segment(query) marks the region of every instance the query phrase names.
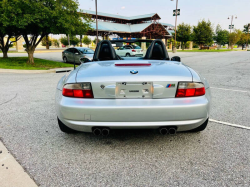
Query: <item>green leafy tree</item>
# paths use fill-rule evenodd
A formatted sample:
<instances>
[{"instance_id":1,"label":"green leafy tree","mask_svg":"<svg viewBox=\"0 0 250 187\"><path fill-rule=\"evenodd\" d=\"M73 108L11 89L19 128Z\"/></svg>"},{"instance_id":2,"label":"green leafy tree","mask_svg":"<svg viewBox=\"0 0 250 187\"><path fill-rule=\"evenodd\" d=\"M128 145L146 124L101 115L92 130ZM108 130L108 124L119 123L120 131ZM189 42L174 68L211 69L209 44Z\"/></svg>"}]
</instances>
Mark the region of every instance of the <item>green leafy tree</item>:
<instances>
[{"instance_id":1,"label":"green leafy tree","mask_svg":"<svg viewBox=\"0 0 250 187\"><path fill-rule=\"evenodd\" d=\"M84 14L80 14L78 9L79 5L78 1L72 0L41 0L37 1L31 0L5 0L1 3L4 14L1 19L1 24L6 25L17 27L17 29L23 37L26 43L26 50L28 54L28 63L34 63L34 59L33 56L35 49L44 37L45 36L51 33L56 34L70 34L76 31L76 29L81 27L84 30L90 29L89 18L85 17Z\"/></svg>"},{"instance_id":2,"label":"green leafy tree","mask_svg":"<svg viewBox=\"0 0 250 187\"><path fill-rule=\"evenodd\" d=\"M229 41L231 48L232 49L233 49L235 44L239 41L240 41L242 33L242 31L238 29L235 29L233 32L229 33Z\"/></svg>"},{"instance_id":3,"label":"green leafy tree","mask_svg":"<svg viewBox=\"0 0 250 187\"><path fill-rule=\"evenodd\" d=\"M98 42L101 42L102 41L98 36ZM97 42L96 37L93 41L96 45L96 40Z\"/></svg>"},{"instance_id":4,"label":"green leafy tree","mask_svg":"<svg viewBox=\"0 0 250 187\"><path fill-rule=\"evenodd\" d=\"M213 43L213 30L211 22L209 21L202 20L201 22L198 22L198 25L193 27L193 41L199 45L200 47L200 48L204 45L209 45Z\"/></svg>"},{"instance_id":5,"label":"green leafy tree","mask_svg":"<svg viewBox=\"0 0 250 187\"><path fill-rule=\"evenodd\" d=\"M67 37L64 37L60 38L60 42L65 46L68 46L69 45L68 38Z\"/></svg>"},{"instance_id":6,"label":"green leafy tree","mask_svg":"<svg viewBox=\"0 0 250 187\"><path fill-rule=\"evenodd\" d=\"M246 39L246 51L248 46L248 45L250 42L250 25L248 24L244 26L244 28L243 32L245 33Z\"/></svg>"},{"instance_id":7,"label":"green leafy tree","mask_svg":"<svg viewBox=\"0 0 250 187\"><path fill-rule=\"evenodd\" d=\"M2 0L0 2L0 52L1 50L3 54L3 58L7 58L8 56L8 52L9 48L13 46L13 42L14 43L20 39L20 34L16 26L11 24L11 20L9 17L9 20L10 22L3 21L5 20L6 12L4 5L7 2Z\"/></svg>"},{"instance_id":8,"label":"green leafy tree","mask_svg":"<svg viewBox=\"0 0 250 187\"><path fill-rule=\"evenodd\" d=\"M75 36L70 36L70 44L74 46L78 46L79 42L80 44L80 39Z\"/></svg>"},{"instance_id":9,"label":"green leafy tree","mask_svg":"<svg viewBox=\"0 0 250 187\"><path fill-rule=\"evenodd\" d=\"M42 46L46 46L46 49L49 49L49 45L50 47L52 45L52 41L50 37L49 38L47 34L42 40L41 43L42 41Z\"/></svg>"},{"instance_id":10,"label":"green leafy tree","mask_svg":"<svg viewBox=\"0 0 250 187\"><path fill-rule=\"evenodd\" d=\"M59 40L55 39L52 39L52 45L56 47L59 47L60 43L59 44Z\"/></svg>"},{"instance_id":11,"label":"green leafy tree","mask_svg":"<svg viewBox=\"0 0 250 187\"><path fill-rule=\"evenodd\" d=\"M215 31L214 39L217 43L219 45L224 45L228 43L229 39L228 36L229 38L229 32L226 30L222 30L221 26L218 24L216 28L216 33Z\"/></svg>"},{"instance_id":12,"label":"green leafy tree","mask_svg":"<svg viewBox=\"0 0 250 187\"><path fill-rule=\"evenodd\" d=\"M62 37L60 40L63 45L68 46L70 41L70 44L75 46L79 44L80 40L75 36L71 36L70 35L69 40L68 42L68 37L66 36L67 37Z\"/></svg>"},{"instance_id":13,"label":"green leafy tree","mask_svg":"<svg viewBox=\"0 0 250 187\"><path fill-rule=\"evenodd\" d=\"M88 45L88 47L91 43L91 39L87 36L85 35L83 38L82 42L86 45Z\"/></svg>"},{"instance_id":14,"label":"green leafy tree","mask_svg":"<svg viewBox=\"0 0 250 187\"><path fill-rule=\"evenodd\" d=\"M185 48L186 43L191 40L191 35L192 31L191 30L191 26L188 24L187 24L181 23L183 24L179 24L177 28L176 35L176 40L180 42L182 47L182 50L186 49Z\"/></svg>"}]
</instances>

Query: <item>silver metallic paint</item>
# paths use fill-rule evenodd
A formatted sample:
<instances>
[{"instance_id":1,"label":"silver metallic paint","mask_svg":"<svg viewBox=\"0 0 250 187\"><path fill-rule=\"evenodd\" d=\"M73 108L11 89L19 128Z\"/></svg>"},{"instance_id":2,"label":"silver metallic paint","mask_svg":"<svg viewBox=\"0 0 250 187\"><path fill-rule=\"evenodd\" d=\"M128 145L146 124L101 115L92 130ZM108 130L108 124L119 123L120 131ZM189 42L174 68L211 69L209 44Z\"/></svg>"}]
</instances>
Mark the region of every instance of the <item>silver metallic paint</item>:
<instances>
[{"instance_id":1,"label":"silver metallic paint","mask_svg":"<svg viewBox=\"0 0 250 187\"><path fill-rule=\"evenodd\" d=\"M116 61L112 61L94 62L83 64L69 74L65 76L59 81L56 92L56 110L58 118L66 125L71 128L80 131L91 132L92 127L97 126L101 126L108 127L112 129L127 128L151 128L155 129L164 126L177 126L177 131L190 130L199 126L206 121L209 116L211 96L209 86L205 79L201 78L195 71L179 62L163 61L157 61L149 61L152 65L149 67L140 67L136 68L139 72L136 76L129 73L135 67L117 67L114 65ZM115 98L115 90L117 82L153 82L154 86L154 90L153 99L146 98L136 99L119 99ZM62 96L62 88L64 84L76 82L91 82L95 99L89 99L71 98ZM203 82L206 87L206 93L204 96L183 98L175 98L176 89L179 81L193 81L198 82ZM165 88L167 84L176 84L175 88ZM99 86L105 85L104 90ZM124 63L132 61L123 61Z\"/></svg>"}]
</instances>

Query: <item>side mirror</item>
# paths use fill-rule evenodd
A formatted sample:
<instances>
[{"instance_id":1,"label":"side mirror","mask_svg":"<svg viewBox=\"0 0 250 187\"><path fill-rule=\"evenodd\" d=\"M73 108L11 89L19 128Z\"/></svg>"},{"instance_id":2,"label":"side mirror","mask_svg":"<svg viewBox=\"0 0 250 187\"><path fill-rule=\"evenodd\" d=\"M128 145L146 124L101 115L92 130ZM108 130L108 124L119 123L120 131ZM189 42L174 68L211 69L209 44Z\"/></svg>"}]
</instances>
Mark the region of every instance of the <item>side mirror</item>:
<instances>
[{"instance_id":1,"label":"side mirror","mask_svg":"<svg viewBox=\"0 0 250 187\"><path fill-rule=\"evenodd\" d=\"M90 62L92 61L87 58L83 58L85 57L81 58L78 60L82 63L85 63Z\"/></svg>"},{"instance_id":2,"label":"side mirror","mask_svg":"<svg viewBox=\"0 0 250 187\"><path fill-rule=\"evenodd\" d=\"M176 61L181 62L181 58L179 56L175 56L171 58L171 61Z\"/></svg>"}]
</instances>

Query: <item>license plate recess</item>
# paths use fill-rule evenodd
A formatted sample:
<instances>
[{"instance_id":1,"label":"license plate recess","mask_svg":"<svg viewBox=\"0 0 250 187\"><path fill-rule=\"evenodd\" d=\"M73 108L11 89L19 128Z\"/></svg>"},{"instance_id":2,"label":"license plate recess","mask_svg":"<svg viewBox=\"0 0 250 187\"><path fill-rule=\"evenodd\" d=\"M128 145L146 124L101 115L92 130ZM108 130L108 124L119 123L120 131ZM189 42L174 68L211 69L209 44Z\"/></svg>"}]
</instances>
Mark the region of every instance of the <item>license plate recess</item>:
<instances>
[{"instance_id":1,"label":"license plate recess","mask_svg":"<svg viewBox=\"0 0 250 187\"><path fill-rule=\"evenodd\" d=\"M153 96L153 83L151 82L117 82L116 85L116 98L132 99L137 98L141 98L143 99L148 98L152 98Z\"/></svg>"}]
</instances>

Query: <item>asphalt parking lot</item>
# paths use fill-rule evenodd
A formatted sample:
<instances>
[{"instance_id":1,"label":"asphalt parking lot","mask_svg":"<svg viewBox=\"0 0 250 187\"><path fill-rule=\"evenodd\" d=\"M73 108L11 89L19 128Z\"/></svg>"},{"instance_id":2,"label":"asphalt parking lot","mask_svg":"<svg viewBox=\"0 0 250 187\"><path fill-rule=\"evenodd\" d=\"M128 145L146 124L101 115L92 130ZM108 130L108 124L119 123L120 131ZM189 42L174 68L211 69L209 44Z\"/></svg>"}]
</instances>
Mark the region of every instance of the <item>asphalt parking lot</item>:
<instances>
[{"instance_id":1,"label":"asphalt parking lot","mask_svg":"<svg viewBox=\"0 0 250 187\"><path fill-rule=\"evenodd\" d=\"M179 133L173 136L163 136L153 131L118 131L105 138L95 136L87 133L65 134L60 131L57 124L54 102L56 84L64 74L49 73L45 74L0 74L0 116L0 138L17 160L35 181L38 185L45 186L198 186L250 186L250 130L246 128L250 126L250 52L224 52L222 53L178 53L182 58L182 62L190 66L206 77L210 84L212 95L212 106L210 118L223 123L209 122L206 130L199 133ZM36 57L49 59L61 54L47 54L41 53ZM226 123L245 126L241 128L230 126ZM171 52L169 56L174 56Z\"/></svg>"}]
</instances>

